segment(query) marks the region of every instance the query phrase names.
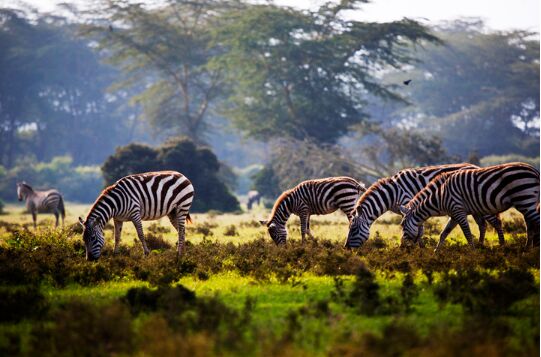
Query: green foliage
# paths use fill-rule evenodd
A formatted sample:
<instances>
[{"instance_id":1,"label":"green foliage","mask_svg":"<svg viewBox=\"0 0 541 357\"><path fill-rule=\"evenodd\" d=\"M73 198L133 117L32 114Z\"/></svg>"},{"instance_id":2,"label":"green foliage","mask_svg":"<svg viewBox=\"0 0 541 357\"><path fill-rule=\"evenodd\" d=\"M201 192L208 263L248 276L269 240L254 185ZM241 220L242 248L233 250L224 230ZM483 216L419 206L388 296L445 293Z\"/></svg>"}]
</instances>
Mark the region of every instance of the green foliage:
<instances>
[{"instance_id":1,"label":"green foliage","mask_svg":"<svg viewBox=\"0 0 541 357\"><path fill-rule=\"evenodd\" d=\"M483 167L500 164L512 162L523 162L528 163L535 167L539 170L540 164L540 160L539 156L537 157L529 157L521 155L515 154L508 155L491 155L481 158L480 163Z\"/></svg>"},{"instance_id":2,"label":"green foliage","mask_svg":"<svg viewBox=\"0 0 541 357\"><path fill-rule=\"evenodd\" d=\"M357 164L337 146L320 144L310 140L303 141L282 139L277 141L273 147L270 163L262 170L253 176L255 188L266 197L274 199L283 191L292 188L302 181L312 179L336 176L348 176L358 180L366 176L365 168Z\"/></svg>"},{"instance_id":3,"label":"green foliage","mask_svg":"<svg viewBox=\"0 0 541 357\"><path fill-rule=\"evenodd\" d=\"M84 41L74 36L78 25L61 16L20 11L2 7L0 11L0 44L0 75L2 79L0 87L0 165L10 168L18 164L21 157L32 156L38 161L48 161L56 156L69 154L76 163L95 163L101 161L118 142L125 142L134 132L128 129L131 125L129 113L120 114L118 109L123 104L119 97L107 95L104 90L118 73L112 68L101 64L99 58Z\"/></svg>"},{"instance_id":4,"label":"green foliage","mask_svg":"<svg viewBox=\"0 0 541 357\"><path fill-rule=\"evenodd\" d=\"M498 315L508 313L514 303L521 300L538 291L538 285L535 281L533 275L527 271L511 268L495 276L491 274L470 269L457 271L456 274L446 274L445 278L439 283L435 291L437 297L442 301L462 304L469 313L485 315Z\"/></svg>"},{"instance_id":5,"label":"green foliage","mask_svg":"<svg viewBox=\"0 0 541 357\"><path fill-rule=\"evenodd\" d=\"M382 85L374 76L373 68L399 67L412 62L413 58L404 51L409 45L425 41L438 42L424 27L415 21L407 19L390 23L367 23L345 19L344 13L349 10L357 9L362 1L326 3L315 11L305 11L271 5L249 5L240 11L235 9L227 14L223 25L217 28L217 42L228 49L214 60L215 68L224 68L230 82L231 94L223 112L232 119L236 126L252 137L265 140L285 136L301 140L310 139L319 142L332 143L347 132L350 126L368 118L363 106L369 94L388 100L398 100L402 99L390 87Z\"/></svg>"},{"instance_id":6,"label":"green foliage","mask_svg":"<svg viewBox=\"0 0 541 357\"><path fill-rule=\"evenodd\" d=\"M196 2L184 0L177 1L169 0L161 3L159 7L148 8L139 4L113 0L104 2L93 10L94 21L82 27L82 34L99 42L98 50L103 53L108 62L122 69L123 77L117 79L112 89L121 93L126 90L131 91L131 103L141 106L143 111L141 117L148 121L156 133L168 136L187 135L195 141L202 142L208 130L208 109L222 94L223 81L221 71L207 67L208 60L220 52L220 47L211 44L212 37L210 30L223 8L228 6L228 1L212 1ZM122 23L122 26L108 29L109 24Z\"/></svg>"},{"instance_id":7,"label":"green foliage","mask_svg":"<svg viewBox=\"0 0 541 357\"><path fill-rule=\"evenodd\" d=\"M370 162L370 166L381 176L389 176L404 168L442 164L457 161L449 156L443 146L442 139L438 136L428 134L419 130L415 130L392 127L393 128L383 128L380 127L370 130L370 136L374 136L374 140L371 140L362 150L362 155Z\"/></svg>"},{"instance_id":8,"label":"green foliage","mask_svg":"<svg viewBox=\"0 0 541 357\"><path fill-rule=\"evenodd\" d=\"M412 118L430 131L434 131L443 138L445 146L451 154L458 154L465 158L470 150L477 150L481 156L516 153L531 156L537 156L539 152L539 129L535 122L539 115L539 41L534 34L525 31L489 32L479 18L454 21L436 29L436 34L445 42L445 46L428 46L419 56L421 61L410 75L414 80L407 90L416 109L408 113L408 109L401 113L403 117Z\"/></svg>"},{"instance_id":9,"label":"green foliage","mask_svg":"<svg viewBox=\"0 0 541 357\"><path fill-rule=\"evenodd\" d=\"M59 190L63 195L65 200L81 202L92 202L101 189L103 182L98 167L90 166L74 166L72 158L68 156L63 156L59 157L55 157L49 162L36 162L28 159L20 162L16 166L11 169L6 171L4 177L0 172L0 198L9 201L14 201L17 199L16 190L16 182L25 181L35 189L49 189L54 188Z\"/></svg>"},{"instance_id":10,"label":"green foliage","mask_svg":"<svg viewBox=\"0 0 541 357\"><path fill-rule=\"evenodd\" d=\"M211 209L227 212L238 210L239 204L236 198L231 194L226 186L219 178L219 172L222 165L208 147L196 145L192 140L185 138L178 138L169 140L157 148L139 144L131 144L117 149L104 163L102 167L103 177L108 185L123 177L130 174L161 170L172 170L181 172L191 181L195 189L195 197L192 207L192 211L197 212L207 211Z\"/></svg>"}]
</instances>

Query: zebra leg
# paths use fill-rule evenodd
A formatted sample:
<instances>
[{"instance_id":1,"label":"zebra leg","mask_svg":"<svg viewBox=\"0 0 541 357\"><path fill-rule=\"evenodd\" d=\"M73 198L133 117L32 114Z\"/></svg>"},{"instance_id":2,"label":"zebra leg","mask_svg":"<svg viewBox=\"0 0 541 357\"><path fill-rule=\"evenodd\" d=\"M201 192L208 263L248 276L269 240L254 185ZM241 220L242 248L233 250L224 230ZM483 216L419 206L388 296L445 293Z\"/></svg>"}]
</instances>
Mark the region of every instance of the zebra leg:
<instances>
[{"instance_id":1,"label":"zebra leg","mask_svg":"<svg viewBox=\"0 0 541 357\"><path fill-rule=\"evenodd\" d=\"M37 230L37 212L33 210L31 213L32 214L33 224L34 226L34 230Z\"/></svg>"},{"instance_id":2,"label":"zebra leg","mask_svg":"<svg viewBox=\"0 0 541 357\"><path fill-rule=\"evenodd\" d=\"M177 252L177 256L181 256L183 252L184 248L185 238L185 224L186 220L187 212L179 213L175 211L169 214L168 217L175 230L177 230L178 235Z\"/></svg>"},{"instance_id":3,"label":"zebra leg","mask_svg":"<svg viewBox=\"0 0 541 357\"><path fill-rule=\"evenodd\" d=\"M425 245L424 244L423 238L424 232L424 225L421 225L419 228L417 238L416 236L416 241L418 244L420 248L424 248Z\"/></svg>"},{"instance_id":4,"label":"zebra leg","mask_svg":"<svg viewBox=\"0 0 541 357\"><path fill-rule=\"evenodd\" d=\"M312 233L311 234L310 223L310 214L308 214L307 217L306 221L307 231L308 236L312 239L314 239L314 237Z\"/></svg>"},{"instance_id":5,"label":"zebra leg","mask_svg":"<svg viewBox=\"0 0 541 357\"><path fill-rule=\"evenodd\" d=\"M55 218L55 228L57 228L59 223L59 215L58 211L56 211L54 212Z\"/></svg>"},{"instance_id":6,"label":"zebra leg","mask_svg":"<svg viewBox=\"0 0 541 357\"><path fill-rule=\"evenodd\" d=\"M500 218L499 215L491 215L483 217L496 231L498 235L499 244L503 245L505 244L504 233L502 227L502 223Z\"/></svg>"},{"instance_id":7,"label":"zebra leg","mask_svg":"<svg viewBox=\"0 0 541 357\"><path fill-rule=\"evenodd\" d=\"M299 213L301 229L301 241L303 245L305 241L305 237L307 230L308 211L304 210Z\"/></svg>"},{"instance_id":8,"label":"zebra leg","mask_svg":"<svg viewBox=\"0 0 541 357\"><path fill-rule=\"evenodd\" d=\"M440 235L439 241L435 250L436 251L443 245L447 237L451 232L458 224L456 221L451 218L450 217L446 225Z\"/></svg>"},{"instance_id":9,"label":"zebra leg","mask_svg":"<svg viewBox=\"0 0 541 357\"><path fill-rule=\"evenodd\" d=\"M141 219L140 217L135 217L137 218L132 219L132 221L136 229L138 237L140 240L142 244L143 250L145 255L149 255L149 250L146 244L143 231Z\"/></svg>"},{"instance_id":10,"label":"zebra leg","mask_svg":"<svg viewBox=\"0 0 541 357\"><path fill-rule=\"evenodd\" d=\"M119 247L121 239L121 235L122 231L123 223L122 221L114 220L114 237L115 241L114 250L114 254L117 254L118 252Z\"/></svg>"},{"instance_id":11,"label":"zebra leg","mask_svg":"<svg viewBox=\"0 0 541 357\"><path fill-rule=\"evenodd\" d=\"M539 246L539 232L540 216L535 207L531 207L524 205L516 205L515 207L518 211L522 213L527 227L527 242L525 248L527 248L530 246Z\"/></svg>"},{"instance_id":12,"label":"zebra leg","mask_svg":"<svg viewBox=\"0 0 541 357\"><path fill-rule=\"evenodd\" d=\"M455 212L452 217L455 221L457 221L461 228L467 240L469 245L473 248L474 246L473 236L470 229L469 224L467 220L467 215L463 212Z\"/></svg>"},{"instance_id":13,"label":"zebra leg","mask_svg":"<svg viewBox=\"0 0 541 357\"><path fill-rule=\"evenodd\" d=\"M478 215L473 215L473 217L477 224L479 228L479 243L481 246L484 245L484 241L486 232L486 223L483 217Z\"/></svg>"}]
</instances>

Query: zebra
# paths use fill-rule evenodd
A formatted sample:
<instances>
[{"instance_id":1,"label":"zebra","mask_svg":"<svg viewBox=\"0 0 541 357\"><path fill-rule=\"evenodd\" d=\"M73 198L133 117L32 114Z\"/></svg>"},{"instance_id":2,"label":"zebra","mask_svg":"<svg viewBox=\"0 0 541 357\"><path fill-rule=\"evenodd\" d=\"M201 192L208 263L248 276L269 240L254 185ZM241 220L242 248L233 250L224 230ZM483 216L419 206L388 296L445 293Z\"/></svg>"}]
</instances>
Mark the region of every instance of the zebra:
<instances>
[{"instance_id":1,"label":"zebra","mask_svg":"<svg viewBox=\"0 0 541 357\"><path fill-rule=\"evenodd\" d=\"M448 215L460 225L469 244L473 247L472 235L466 217L469 213L481 215L497 214L513 207L523 214L527 227L527 245L539 245L539 229L540 217L538 208L539 200L539 172L529 164L515 162L483 168L464 170L442 174L436 177L405 206L401 206L401 211L404 215L401 225L403 229L403 241L410 240L417 235L420 226L428 218L432 216ZM436 251L443 245L446 237L441 237L437 246Z\"/></svg>"},{"instance_id":2,"label":"zebra","mask_svg":"<svg viewBox=\"0 0 541 357\"><path fill-rule=\"evenodd\" d=\"M60 215L62 219L62 225L64 225L65 214L65 210L63 198L60 192L54 189L43 191L34 190L30 185L23 181L16 184L18 200L21 201L25 200L27 209L32 215L34 229L37 229L37 213L54 213L56 221L54 227L58 227Z\"/></svg>"},{"instance_id":3,"label":"zebra","mask_svg":"<svg viewBox=\"0 0 541 357\"><path fill-rule=\"evenodd\" d=\"M261 225L266 225L269 233L274 242L279 245L286 243L287 236L286 223L292 213L300 216L301 226L301 237L303 244L307 233L313 239L310 229L310 215L318 215L329 214L339 209L346 214L349 222L353 216L352 211L356 201L362 192L366 190L364 184L358 182L354 179L349 177L328 177L330 178L317 179L304 181L293 188L282 193L276 201L271 212L269 219L260 221Z\"/></svg>"},{"instance_id":4,"label":"zebra","mask_svg":"<svg viewBox=\"0 0 541 357\"><path fill-rule=\"evenodd\" d=\"M351 223L345 246L347 248L358 248L368 240L371 225L376 219L389 210L397 214L401 214L399 207L406 204L436 176L443 173L461 170L478 168L478 166L466 163L461 163L405 169L390 177L382 178L368 188L366 192L359 198L354 210L354 217ZM504 244L504 236L500 219L496 216L474 216L480 231L480 244L484 243L484 238L486 229L485 220L489 222L497 231L500 244ZM458 224L451 218L439 237L446 237ZM423 229L421 228L418 239L419 246L423 246L422 239Z\"/></svg>"},{"instance_id":5,"label":"zebra","mask_svg":"<svg viewBox=\"0 0 541 357\"><path fill-rule=\"evenodd\" d=\"M259 205L261 200L261 195L258 191L254 190L252 190L248 192L247 197L248 195L247 208L249 210L251 210L254 204L255 204Z\"/></svg>"},{"instance_id":6,"label":"zebra","mask_svg":"<svg viewBox=\"0 0 541 357\"><path fill-rule=\"evenodd\" d=\"M85 220L79 217L79 221L83 228L83 240L85 244L87 260L95 260L99 258L105 242L103 231L105 225L112 217L114 224L114 236L115 240L114 253L118 253L123 223L130 220L134 225L146 256L150 253L145 241L142 225L142 221L158 219L167 215L171 223L178 232L178 241L177 250L179 257L182 253L185 239L185 222L191 222L189 212L194 196L194 189L192 183L181 173L173 171L160 171L135 174L123 177L110 186L104 189L91 208Z\"/></svg>"}]
</instances>

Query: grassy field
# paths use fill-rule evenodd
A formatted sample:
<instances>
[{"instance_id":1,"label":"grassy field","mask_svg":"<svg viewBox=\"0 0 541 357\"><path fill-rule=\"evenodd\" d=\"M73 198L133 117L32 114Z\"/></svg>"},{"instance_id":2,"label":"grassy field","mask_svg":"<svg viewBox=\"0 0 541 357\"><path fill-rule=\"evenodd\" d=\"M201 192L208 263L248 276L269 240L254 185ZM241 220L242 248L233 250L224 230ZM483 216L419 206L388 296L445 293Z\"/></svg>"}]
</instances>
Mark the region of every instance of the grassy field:
<instances>
[{"instance_id":1,"label":"grassy field","mask_svg":"<svg viewBox=\"0 0 541 357\"><path fill-rule=\"evenodd\" d=\"M427 248L399 248L399 216L386 214L373 225L370 242L355 252L342 249L347 231L347 220L341 214L313 217L312 226L316 239L301 246L298 219L291 219L288 227L290 238L287 247L275 247L258 222L269 214L262 208L243 214L195 214L187 232L187 247L185 256L177 260L174 247L176 236L167 220L144 223L152 253L145 258L132 226L124 228L121 252L114 257L112 253L112 229L106 229L107 242L103 256L98 262L85 262L81 237L76 223L78 216L84 216L90 205L68 204L65 228L52 229L52 216L38 215L39 226L36 232L31 228L31 219L20 205L7 205L7 214L0 216L0 355L197 355L351 355L539 355L539 249L524 250L525 236L521 219L515 211L503 215L507 244L500 248L495 233L489 229L486 246L471 250L457 228L448 239L446 247L438 254L432 252L445 218L430 220L426 230Z\"/></svg>"}]
</instances>

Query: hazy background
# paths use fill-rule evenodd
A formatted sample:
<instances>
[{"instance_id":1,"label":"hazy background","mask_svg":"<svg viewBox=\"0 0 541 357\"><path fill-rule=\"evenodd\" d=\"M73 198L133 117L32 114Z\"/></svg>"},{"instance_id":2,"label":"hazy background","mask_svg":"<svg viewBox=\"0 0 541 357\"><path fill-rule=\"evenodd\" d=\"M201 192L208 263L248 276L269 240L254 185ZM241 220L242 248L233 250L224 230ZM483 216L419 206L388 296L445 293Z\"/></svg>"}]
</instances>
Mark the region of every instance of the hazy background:
<instances>
[{"instance_id":1,"label":"hazy background","mask_svg":"<svg viewBox=\"0 0 541 357\"><path fill-rule=\"evenodd\" d=\"M132 172L169 168L184 172L203 193L198 210L237 210L238 198L255 188L271 200L282 190L304 179L334 175L350 175L369 182L405 167L464 161L485 165L511 161L527 161L539 167L539 1L408 1L392 0L345 2L341 5L321 1L267 2L212 1L196 4L181 0L137 3L116 1L76 2L58 5L54 1L0 2L0 198L7 202L15 200L15 181L24 180L39 187L57 187L71 201L92 202L104 185Z\"/></svg>"}]
</instances>

